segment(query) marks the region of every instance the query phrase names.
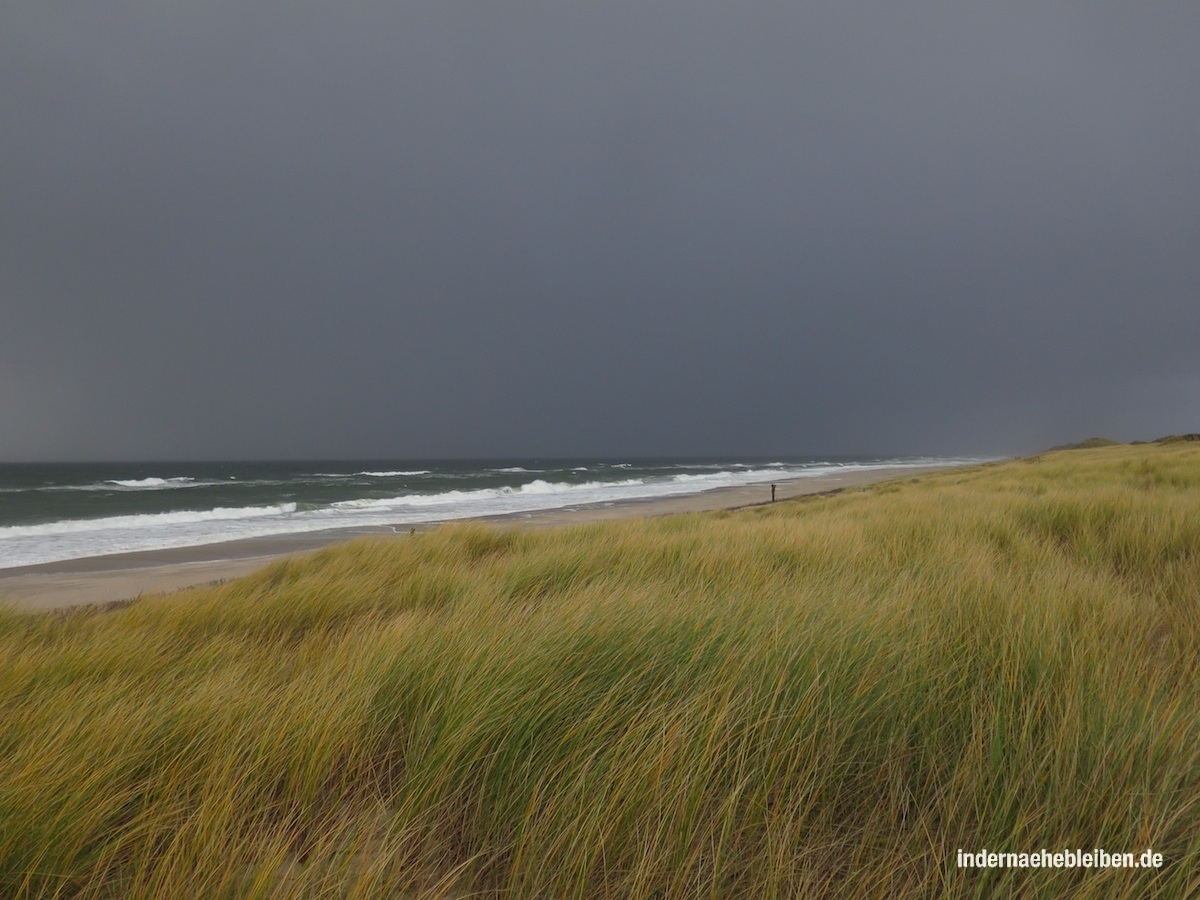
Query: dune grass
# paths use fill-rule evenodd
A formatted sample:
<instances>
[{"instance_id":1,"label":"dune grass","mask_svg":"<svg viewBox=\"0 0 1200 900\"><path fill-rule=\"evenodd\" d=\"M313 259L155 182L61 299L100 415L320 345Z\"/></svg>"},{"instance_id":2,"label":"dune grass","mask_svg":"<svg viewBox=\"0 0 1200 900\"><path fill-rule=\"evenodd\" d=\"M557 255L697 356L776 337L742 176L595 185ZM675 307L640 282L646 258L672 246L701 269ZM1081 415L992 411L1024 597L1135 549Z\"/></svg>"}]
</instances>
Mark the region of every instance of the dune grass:
<instances>
[{"instance_id":1,"label":"dune grass","mask_svg":"<svg viewBox=\"0 0 1200 900\"><path fill-rule=\"evenodd\" d=\"M100 613L0 616L0 895L7 897L449 897L646 898L1194 896L1200 886L1200 445L1182 443L1077 450L729 513L678 516L539 531L457 526L391 540L365 540L279 563L252 577ZM956 851L1030 852L1045 848L1163 853L1162 869L959 869Z\"/></svg>"}]
</instances>

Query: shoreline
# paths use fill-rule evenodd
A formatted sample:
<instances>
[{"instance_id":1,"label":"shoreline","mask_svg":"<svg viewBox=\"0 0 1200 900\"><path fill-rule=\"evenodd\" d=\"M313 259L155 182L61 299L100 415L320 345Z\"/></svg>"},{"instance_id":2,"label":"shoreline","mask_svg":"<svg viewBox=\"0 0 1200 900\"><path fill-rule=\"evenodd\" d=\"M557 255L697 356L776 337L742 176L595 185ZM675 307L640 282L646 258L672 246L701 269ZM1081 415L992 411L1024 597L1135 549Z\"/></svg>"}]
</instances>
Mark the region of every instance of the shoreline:
<instances>
[{"instance_id":1,"label":"shoreline","mask_svg":"<svg viewBox=\"0 0 1200 900\"><path fill-rule=\"evenodd\" d=\"M131 601L144 594L166 593L249 575L282 558L307 553L364 536L409 533L412 526L350 528L263 537L169 549L142 551L53 562L0 570L0 606L30 612ZM478 522L513 527L547 527L694 512L729 510L771 503L769 483L727 487L680 496L614 502L504 515L451 520L455 522ZM875 469L776 481L778 501L953 468L922 466L899 466ZM445 522L415 527L417 531L430 530Z\"/></svg>"}]
</instances>

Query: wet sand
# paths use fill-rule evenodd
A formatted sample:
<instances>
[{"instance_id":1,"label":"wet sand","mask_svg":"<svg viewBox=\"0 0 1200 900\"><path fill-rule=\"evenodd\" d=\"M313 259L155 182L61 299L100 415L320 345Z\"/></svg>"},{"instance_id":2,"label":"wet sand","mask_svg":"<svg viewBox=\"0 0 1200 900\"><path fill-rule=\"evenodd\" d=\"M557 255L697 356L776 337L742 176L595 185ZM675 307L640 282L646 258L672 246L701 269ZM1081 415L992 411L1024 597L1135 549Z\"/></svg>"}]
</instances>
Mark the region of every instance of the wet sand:
<instances>
[{"instance_id":1,"label":"wet sand","mask_svg":"<svg viewBox=\"0 0 1200 900\"><path fill-rule=\"evenodd\" d=\"M311 551L368 534L407 534L409 527L360 528L267 537L184 548L111 555L0 570L0 603L32 611L129 600L143 594L167 592L201 584L214 583L247 575L284 556ZM481 519L501 526L544 527L669 514L739 508L770 503L770 484L716 489L684 496L584 506ZM930 467L897 467L777 481L777 501L933 471Z\"/></svg>"}]
</instances>

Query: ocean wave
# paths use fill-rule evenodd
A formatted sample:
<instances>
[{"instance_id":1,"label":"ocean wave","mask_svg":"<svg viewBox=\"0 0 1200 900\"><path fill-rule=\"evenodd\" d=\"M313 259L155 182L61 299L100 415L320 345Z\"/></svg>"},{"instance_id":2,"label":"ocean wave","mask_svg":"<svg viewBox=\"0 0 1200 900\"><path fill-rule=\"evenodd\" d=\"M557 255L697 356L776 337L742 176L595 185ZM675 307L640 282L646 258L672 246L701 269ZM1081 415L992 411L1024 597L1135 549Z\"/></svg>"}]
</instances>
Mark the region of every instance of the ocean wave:
<instances>
[{"instance_id":1,"label":"ocean wave","mask_svg":"<svg viewBox=\"0 0 1200 900\"><path fill-rule=\"evenodd\" d=\"M521 486L518 490L522 493L537 494L546 494L553 493L644 485L646 480L639 478L632 478L619 481L591 481L579 483L559 482L547 482L543 480L537 479Z\"/></svg>"},{"instance_id":2,"label":"ocean wave","mask_svg":"<svg viewBox=\"0 0 1200 900\"><path fill-rule=\"evenodd\" d=\"M180 487L189 485L195 482L194 478L186 477L165 478L157 477L149 477L141 479L126 480L114 479L108 480L104 483L121 487L135 489L151 489L167 487Z\"/></svg>"},{"instance_id":3,"label":"ocean wave","mask_svg":"<svg viewBox=\"0 0 1200 900\"><path fill-rule=\"evenodd\" d=\"M377 477L399 477L425 475L431 474L431 470L417 470L405 471L401 470L399 471L367 471L355 473L360 476Z\"/></svg>"},{"instance_id":4,"label":"ocean wave","mask_svg":"<svg viewBox=\"0 0 1200 900\"><path fill-rule=\"evenodd\" d=\"M189 477L175 477L171 478L150 477L141 479L114 479L88 484L72 484L42 485L30 489L43 492L153 491L194 488L218 485L228 485L230 481L202 481Z\"/></svg>"},{"instance_id":5,"label":"ocean wave","mask_svg":"<svg viewBox=\"0 0 1200 900\"><path fill-rule=\"evenodd\" d=\"M537 479L516 487L483 488L465 491L453 490L430 494L415 494L386 498L366 498L334 502L329 508L335 510L400 510L408 508L426 508L442 506L472 507L481 506L491 500L501 500L505 498L538 495L545 496L558 495L567 496L582 492L593 492L645 484L642 479L630 479L613 482L596 482L572 483L552 482Z\"/></svg>"},{"instance_id":6,"label":"ocean wave","mask_svg":"<svg viewBox=\"0 0 1200 900\"><path fill-rule=\"evenodd\" d=\"M76 533L132 529L140 530L176 525L184 525L205 522L230 522L238 520L287 515L296 511L296 503L291 502L267 506L231 508L220 507L207 510L185 511L126 515L89 519L72 519L34 525L24 525L0 527L0 540L31 536L45 536L68 535Z\"/></svg>"},{"instance_id":7,"label":"ocean wave","mask_svg":"<svg viewBox=\"0 0 1200 900\"><path fill-rule=\"evenodd\" d=\"M361 471L353 473L313 473L312 477L318 478L343 479L366 477L385 478L415 476L432 474L431 470L397 470L393 471Z\"/></svg>"}]
</instances>

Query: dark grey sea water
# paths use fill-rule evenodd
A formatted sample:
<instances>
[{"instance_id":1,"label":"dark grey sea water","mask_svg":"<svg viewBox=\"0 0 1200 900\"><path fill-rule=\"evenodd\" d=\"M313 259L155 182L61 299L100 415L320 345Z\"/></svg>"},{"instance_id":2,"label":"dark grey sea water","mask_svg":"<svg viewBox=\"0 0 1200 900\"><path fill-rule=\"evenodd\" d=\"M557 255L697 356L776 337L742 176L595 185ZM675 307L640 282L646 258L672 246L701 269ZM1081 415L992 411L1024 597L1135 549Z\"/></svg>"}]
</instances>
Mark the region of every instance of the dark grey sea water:
<instances>
[{"instance_id":1,"label":"dark grey sea water","mask_svg":"<svg viewBox=\"0 0 1200 900\"><path fill-rule=\"evenodd\" d=\"M971 461L963 459L631 459L416 461L247 462L193 463L0 464L0 568L132 551L190 546L258 536L292 534L344 527L404 525L689 494L711 489L900 464L932 465Z\"/></svg>"}]
</instances>

